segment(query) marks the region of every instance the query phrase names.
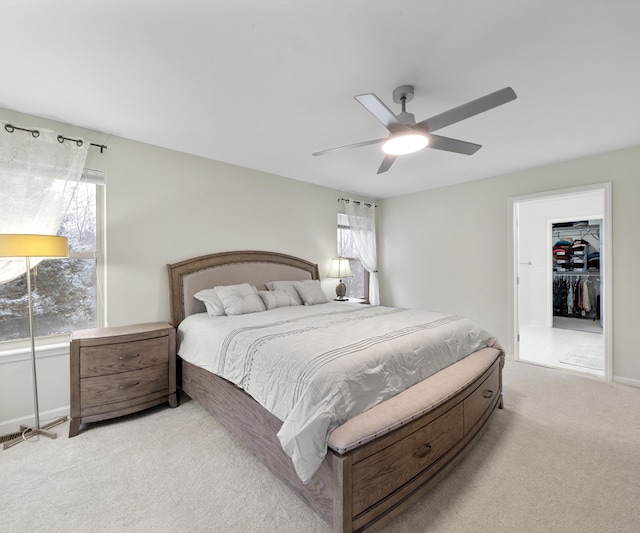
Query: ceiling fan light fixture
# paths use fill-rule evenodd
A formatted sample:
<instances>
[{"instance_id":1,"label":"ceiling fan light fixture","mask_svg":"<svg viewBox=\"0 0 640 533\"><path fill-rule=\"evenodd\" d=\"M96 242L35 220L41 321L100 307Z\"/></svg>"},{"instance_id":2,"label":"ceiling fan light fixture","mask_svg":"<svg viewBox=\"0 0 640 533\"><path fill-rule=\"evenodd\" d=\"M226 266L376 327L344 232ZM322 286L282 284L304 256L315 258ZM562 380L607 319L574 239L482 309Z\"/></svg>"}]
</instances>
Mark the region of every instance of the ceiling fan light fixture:
<instances>
[{"instance_id":1,"label":"ceiling fan light fixture","mask_svg":"<svg viewBox=\"0 0 640 533\"><path fill-rule=\"evenodd\" d=\"M382 146L383 152L390 155L401 155L413 153L425 148L428 144L428 140L427 136L419 133L412 132L390 137Z\"/></svg>"}]
</instances>

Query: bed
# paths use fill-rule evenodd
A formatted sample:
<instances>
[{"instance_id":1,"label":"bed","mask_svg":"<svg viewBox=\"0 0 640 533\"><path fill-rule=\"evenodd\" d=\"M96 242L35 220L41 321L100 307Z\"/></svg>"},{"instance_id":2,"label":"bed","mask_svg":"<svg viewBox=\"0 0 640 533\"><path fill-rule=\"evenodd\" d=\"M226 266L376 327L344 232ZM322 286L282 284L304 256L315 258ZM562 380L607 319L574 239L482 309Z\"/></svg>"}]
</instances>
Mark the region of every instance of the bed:
<instances>
[{"instance_id":1,"label":"bed","mask_svg":"<svg viewBox=\"0 0 640 533\"><path fill-rule=\"evenodd\" d=\"M201 405L338 532L352 532L373 530L387 523L412 504L456 465L479 437L495 410L502 407L502 370L504 354L498 343L493 340L413 385L331 428L324 457L311 477L303 481L298 466L285 451L279 435L287 422L271 413L240 387L209 370L181 358L178 368L178 383L182 391ZM256 251L215 253L168 265L172 324L178 328L178 352L188 330L181 325L206 315L205 305L193 296L208 288L246 283L263 291L269 282L319 280L318 266L303 259L279 253ZM373 308L351 313L353 306L335 312L356 317L390 312ZM345 304L322 304L337 307Z\"/></svg>"}]
</instances>

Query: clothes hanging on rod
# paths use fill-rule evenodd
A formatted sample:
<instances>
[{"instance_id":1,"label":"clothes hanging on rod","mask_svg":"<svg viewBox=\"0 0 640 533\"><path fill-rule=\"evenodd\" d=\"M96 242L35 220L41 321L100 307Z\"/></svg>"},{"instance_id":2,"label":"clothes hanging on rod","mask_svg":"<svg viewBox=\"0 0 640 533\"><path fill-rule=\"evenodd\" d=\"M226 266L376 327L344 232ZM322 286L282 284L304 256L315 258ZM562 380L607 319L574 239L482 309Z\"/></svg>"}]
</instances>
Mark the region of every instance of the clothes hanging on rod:
<instances>
[{"instance_id":1,"label":"clothes hanging on rod","mask_svg":"<svg viewBox=\"0 0 640 533\"><path fill-rule=\"evenodd\" d=\"M582 277L575 278L571 276L561 276L555 278L553 284L553 311L555 316L563 316L583 318L592 318L588 315L593 311L599 319L599 306L598 304L599 296L596 292L596 288L593 282L587 277L581 278Z\"/></svg>"}]
</instances>

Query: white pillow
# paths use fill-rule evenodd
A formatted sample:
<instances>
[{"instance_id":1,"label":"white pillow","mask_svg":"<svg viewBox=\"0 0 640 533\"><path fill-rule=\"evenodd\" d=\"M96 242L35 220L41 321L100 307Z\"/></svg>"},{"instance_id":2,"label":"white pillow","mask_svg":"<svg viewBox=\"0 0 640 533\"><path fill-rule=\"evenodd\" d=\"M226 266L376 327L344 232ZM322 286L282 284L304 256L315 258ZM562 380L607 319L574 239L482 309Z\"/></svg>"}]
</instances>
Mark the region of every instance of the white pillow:
<instances>
[{"instance_id":1,"label":"white pillow","mask_svg":"<svg viewBox=\"0 0 640 533\"><path fill-rule=\"evenodd\" d=\"M300 295L305 305L313 305L325 303L329 301L326 295L322 289L319 280L303 280L295 283L294 287Z\"/></svg>"},{"instance_id":2,"label":"white pillow","mask_svg":"<svg viewBox=\"0 0 640 533\"><path fill-rule=\"evenodd\" d=\"M281 290L287 292L295 303L291 305L302 305L303 303L295 287L296 281L274 281L265 284L270 291L276 291Z\"/></svg>"},{"instance_id":3,"label":"white pillow","mask_svg":"<svg viewBox=\"0 0 640 533\"><path fill-rule=\"evenodd\" d=\"M248 284L238 284L240 285L219 286L215 287L215 292L220 299L224 307L226 315L241 315L265 310L264 304L258 293L256 288Z\"/></svg>"},{"instance_id":4,"label":"white pillow","mask_svg":"<svg viewBox=\"0 0 640 533\"><path fill-rule=\"evenodd\" d=\"M275 290L273 291L259 291L259 294L268 310L280 307L291 306L298 305L293 299L291 295L287 292L283 290Z\"/></svg>"},{"instance_id":5,"label":"white pillow","mask_svg":"<svg viewBox=\"0 0 640 533\"><path fill-rule=\"evenodd\" d=\"M193 296L204 303L207 313L212 316L221 316L225 315L225 312L223 304L220 299L217 295L214 288L201 290Z\"/></svg>"}]
</instances>

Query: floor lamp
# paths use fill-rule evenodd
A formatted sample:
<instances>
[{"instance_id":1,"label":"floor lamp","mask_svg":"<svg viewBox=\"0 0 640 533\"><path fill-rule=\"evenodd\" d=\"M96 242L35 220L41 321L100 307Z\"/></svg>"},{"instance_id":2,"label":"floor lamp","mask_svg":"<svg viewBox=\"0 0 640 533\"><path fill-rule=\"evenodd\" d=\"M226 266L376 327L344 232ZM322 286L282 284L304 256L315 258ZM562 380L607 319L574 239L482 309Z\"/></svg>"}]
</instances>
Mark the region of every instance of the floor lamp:
<instances>
[{"instance_id":1,"label":"floor lamp","mask_svg":"<svg viewBox=\"0 0 640 533\"><path fill-rule=\"evenodd\" d=\"M35 426L20 425L21 434L17 437L4 443L2 449L6 449L33 436L42 435L55 439L58 435L48 429L67 420L67 416L61 417L43 426L40 425L39 414L35 343L33 319L30 265L30 257L68 257L68 243L67 238L49 235L19 234L0 234L0 257L10 257L15 258L24 257L26 262L26 272L31 350L32 373L35 420Z\"/></svg>"}]
</instances>

